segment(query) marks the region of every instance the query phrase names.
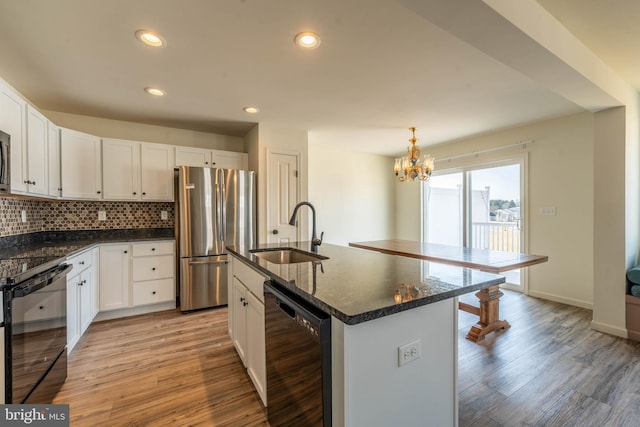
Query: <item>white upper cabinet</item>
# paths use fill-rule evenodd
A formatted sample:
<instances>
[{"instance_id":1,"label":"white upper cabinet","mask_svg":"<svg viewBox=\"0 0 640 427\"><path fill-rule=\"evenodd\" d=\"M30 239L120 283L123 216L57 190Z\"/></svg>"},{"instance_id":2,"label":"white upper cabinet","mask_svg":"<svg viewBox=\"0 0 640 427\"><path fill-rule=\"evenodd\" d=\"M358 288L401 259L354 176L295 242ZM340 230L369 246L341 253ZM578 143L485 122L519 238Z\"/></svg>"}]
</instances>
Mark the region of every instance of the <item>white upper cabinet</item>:
<instances>
[{"instance_id":1,"label":"white upper cabinet","mask_svg":"<svg viewBox=\"0 0 640 427\"><path fill-rule=\"evenodd\" d=\"M102 189L101 148L100 138L92 135L69 129L61 128L61 171L62 193L63 198L80 199L101 199Z\"/></svg>"},{"instance_id":2,"label":"white upper cabinet","mask_svg":"<svg viewBox=\"0 0 640 427\"><path fill-rule=\"evenodd\" d=\"M26 161L27 157L26 148L26 110L27 106L26 102L6 85L0 83L0 129L10 135L10 150L11 168L10 172L11 188L12 192L27 192L26 175Z\"/></svg>"},{"instance_id":3,"label":"white upper cabinet","mask_svg":"<svg viewBox=\"0 0 640 427\"><path fill-rule=\"evenodd\" d=\"M102 142L103 170L103 195L105 200L137 200L160 201L173 201L173 146L132 141L104 138Z\"/></svg>"},{"instance_id":4,"label":"white upper cabinet","mask_svg":"<svg viewBox=\"0 0 640 427\"><path fill-rule=\"evenodd\" d=\"M173 201L174 197L174 153L173 146L159 144L143 143L141 146L141 188L142 192L141 197L142 200L156 201Z\"/></svg>"},{"instance_id":5,"label":"white upper cabinet","mask_svg":"<svg viewBox=\"0 0 640 427\"><path fill-rule=\"evenodd\" d=\"M140 196L140 143L132 141L109 139L103 138L102 143L103 187L103 196L104 200L139 200Z\"/></svg>"},{"instance_id":6,"label":"white upper cabinet","mask_svg":"<svg viewBox=\"0 0 640 427\"><path fill-rule=\"evenodd\" d=\"M212 150L212 167L218 168L229 169L239 169L246 170L248 167L248 154L246 153L232 152L228 151Z\"/></svg>"},{"instance_id":7,"label":"white upper cabinet","mask_svg":"<svg viewBox=\"0 0 640 427\"><path fill-rule=\"evenodd\" d=\"M190 147L185 147L175 146L175 165L178 166L184 165L185 166L208 167L230 169L247 169L248 163L248 155L245 153L241 153L217 150L212 150Z\"/></svg>"},{"instance_id":8,"label":"white upper cabinet","mask_svg":"<svg viewBox=\"0 0 640 427\"><path fill-rule=\"evenodd\" d=\"M49 123L48 119L36 110L27 105L27 163L26 174L23 172L26 177L27 193L47 196L49 191L48 182L48 127Z\"/></svg>"},{"instance_id":9,"label":"white upper cabinet","mask_svg":"<svg viewBox=\"0 0 640 427\"><path fill-rule=\"evenodd\" d=\"M60 158L60 128L51 122L48 122L48 136L47 140L48 146L48 195L54 197L61 197L61 181Z\"/></svg>"},{"instance_id":10,"label":"white upper cabinet","mask_svg":"<svg viewBox=\"0 0 640 427\"><path fill-rule=\"evenodd\" d=\"M181 166L206 167L211 167L211 150L191 147L175 147L175 166Z\"/></svg>"}]
</instances>

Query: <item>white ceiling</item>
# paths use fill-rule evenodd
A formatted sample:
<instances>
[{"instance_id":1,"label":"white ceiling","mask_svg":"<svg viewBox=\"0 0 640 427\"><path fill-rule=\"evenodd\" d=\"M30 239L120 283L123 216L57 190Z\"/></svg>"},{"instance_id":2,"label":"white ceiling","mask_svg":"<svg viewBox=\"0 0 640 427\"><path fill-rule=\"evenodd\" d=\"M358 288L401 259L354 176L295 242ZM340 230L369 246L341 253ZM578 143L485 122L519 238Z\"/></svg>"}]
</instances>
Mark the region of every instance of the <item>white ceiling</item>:
<instances>
[{"instance_id":1,"label":"white ceiling","mask_svg":"<svg viewBox=\"0 0 640 427\"><path fill-rule=\"evenodd\" d=\"M416 126L422 146L579 111L579 107L454 37L392 0L181 0L20 0L0 0L0 75L41 109L243 136L257 121L309 130L318 140L338 143L344 148L382 154L399 154L405 149L409 126ZM640 6L636 0L539 0L552 13L624 77L640 87L640 60L624 54L637 51L640 37L630 18L620 22L601 18L606 11L597 10L605 2L607 10L620 8L620 19L630 15L623 8L629 5L638 17ZM168 41L166 48L154 49L142 45L133 35L140 28L158 30ZM316 31L323 41L318 49L304 52L295 46L292 39L299 31ZM168 92L164 98L149 97L142 88L157 85ZM241 109L248 104L260 107L260 113L251 117ZM612 43L626 38L632 28L636 38L609 50Z\"/></svg>"}]
</instances>

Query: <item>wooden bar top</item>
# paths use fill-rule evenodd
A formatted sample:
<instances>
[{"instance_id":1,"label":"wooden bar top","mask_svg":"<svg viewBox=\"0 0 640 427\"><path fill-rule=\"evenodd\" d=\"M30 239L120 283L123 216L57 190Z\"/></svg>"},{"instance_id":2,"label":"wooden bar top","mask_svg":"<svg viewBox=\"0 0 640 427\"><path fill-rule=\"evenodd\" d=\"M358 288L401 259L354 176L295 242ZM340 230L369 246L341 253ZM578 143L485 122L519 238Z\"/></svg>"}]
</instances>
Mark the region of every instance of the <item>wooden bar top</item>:
<instances>
[{"instance_id":1,"label":"wooden bar top","mask_svg":"<svg viewBox=\"0 0 640 427\"><path fill-rule=\"evenodd\" d=\"M541 263L548 262L548 256L534 255L519 253L460 247L449 245L419 242L397 239L360 242L351 242L348 246L376 251L387 254L396 255L472 268L491 273L498 274L508 271Z\"/></svg>"}]
</instances>

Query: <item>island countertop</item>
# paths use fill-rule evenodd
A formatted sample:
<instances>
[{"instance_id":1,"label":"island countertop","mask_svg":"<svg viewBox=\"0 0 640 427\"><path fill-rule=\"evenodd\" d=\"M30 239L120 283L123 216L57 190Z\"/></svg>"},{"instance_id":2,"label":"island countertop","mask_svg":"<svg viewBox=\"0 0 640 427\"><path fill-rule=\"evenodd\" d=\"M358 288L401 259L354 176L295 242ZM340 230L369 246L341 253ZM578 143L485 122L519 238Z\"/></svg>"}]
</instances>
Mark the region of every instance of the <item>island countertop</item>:
<instances>
[{"instance_id":1,"label":"island countertop","mask_svg":"<svg viewBox=\"0 0 640 427\"><path fill-rule=\"evenodd\" d=\"M504 277L472 269L380 253L362 249L325 244L318 249L318 255L328 258L320 261L285 264L272 263L255 255L250 251L288 247L309 252L310 242L295 242L287 245L277 244L259 244L252 248L229 246L228 251L250 266L270 277L272 281L323 311L350 325L357 324L499 284L505 281Z\"/></svg>"}]
</instances>

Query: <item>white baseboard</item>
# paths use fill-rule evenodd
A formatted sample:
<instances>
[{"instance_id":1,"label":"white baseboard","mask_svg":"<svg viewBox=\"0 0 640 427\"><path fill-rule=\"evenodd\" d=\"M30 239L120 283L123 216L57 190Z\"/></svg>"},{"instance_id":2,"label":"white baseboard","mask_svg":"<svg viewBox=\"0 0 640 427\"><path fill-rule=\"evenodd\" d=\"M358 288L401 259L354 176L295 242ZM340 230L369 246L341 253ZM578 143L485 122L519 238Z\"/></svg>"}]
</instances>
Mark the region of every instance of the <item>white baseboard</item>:
<instances>
[{"instance_id":1,"label":"white baseboard","mask_svg":"<svg viewBox=\"0 0 640 427\"><path fill-rule=\"evenodd\" d=\"M151 305L115 310L99 312L94 319L94 321L100 321L132 316L160 311L176 309L176 301L170 301L168 302Z\"/></svg>"},{"instance_id":2,"label":"white baseboard","mask_svg":"<svg viewBox=\"0 0 640 427\"><path fill-rule=\"evenodd\" d=\"M563 297L558 295L541 292L529 289L527 294L530 296L569 305L587 309L593 310L593 303L591 302L570 298Z\"/></svg>"},{"instance_id":3,"label":"white baseboard","mask_svg":"<svg viewBox=\"0 0 640 427\"><path fill-rule=\"evenodd\" d=\"M591 329L612 335L618 336L624 338L628 338L628 333L626 328L622 328L615 326L598 322L591 320Z\"/></svg>"}]
</instances>

